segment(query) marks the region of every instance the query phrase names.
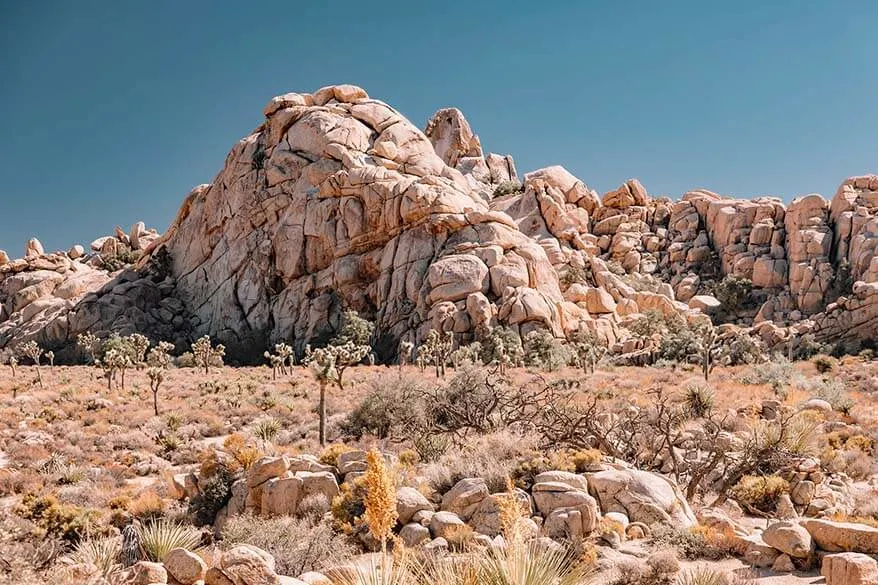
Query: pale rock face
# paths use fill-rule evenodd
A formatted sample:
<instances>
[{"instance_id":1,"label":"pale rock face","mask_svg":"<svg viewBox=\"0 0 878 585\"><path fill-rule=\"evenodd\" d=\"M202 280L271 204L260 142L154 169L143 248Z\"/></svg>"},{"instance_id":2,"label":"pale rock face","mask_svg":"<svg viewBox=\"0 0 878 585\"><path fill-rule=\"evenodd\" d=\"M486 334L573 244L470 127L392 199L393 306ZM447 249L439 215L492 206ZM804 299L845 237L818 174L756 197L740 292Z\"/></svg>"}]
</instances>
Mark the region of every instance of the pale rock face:
<instances>
[{"instance_id":1,"label":"pale rock face","mask_svg":"<svg viewBox=\"0 0 878 585\"><path fill-rule=\"evenodd\" d=\"M463 520L466 521L474 514L479 505L489 494L487 486L484 479L480 478L468 478L461 480L448 492L443 496L440 508L443 512L449 512L453 513Z\"/></svg>"},{"instance_id":2,"label":"pale rock face","mask_svg":"<svg viewBox=\"0 0 878 585\"><path fill-rule=\"evenodd\" d=\"M25 258L31 258L41 256L43 256L45 253L43 246L40 241L36 238L31 238L26 245L25 254Z\"/></svg>"},{"instance_id":3,"label":"pale rock face","mask_svg":"<svg viewBox=\"0 0 878 585\"><path fill-rule=\"evenodd\" d=\"M878 562L870 556L854 552L841 553L826 555L823 559L821 574L826 580L826 585L873 585L878 583Z\"/></svg>"},{"instance_id":4,"label":"pale rock face","mask_svg":"<svg viewBox=\"0 0 878 585\"><path fill-rule=\"evenodd\" d=\"M224 553L222 557L220 566L222 573L230 579L236 585L276 585L280 583L275 570L275 560L268 552L251 545L239 545Z\"/></svg>"},{"instance_id":5,"label":"pale rock face","mask_svg":"<svg viewBox=\"0 0 878 585\"><path fill-rule=\"evenodd\" d=\"M338 330L342 308L351 308L376 322L380 337L376 352L380 359L392 359L401 340L420 343L432 327L455 332L458 344L480 339L491 326L508 326L521 335L541 327L561 337L585 327L612 346L633 349L623 318L652 310L694 318L688 303L710 313L698 300L707 282L731 274L747 278L768 297L749 330L771 346L785 342L793 328L797 334L813 333L818 341L869 339L878 328L878 175L853 177L844 181L830 203L816 194L798 198L786 208L776 197L736 200L702 189L686 192L680 201L651 196L636 178L601 197L560 165L527 173L520 188L496 190L499 183L518 182L512 157L483 153L480 141L458 109L439 110L422 133L394 109L351 84L274 97L265 108L266 122L234 146L214 182L191 190L164 236L140 223L91 242L92 256L74 247L69 254L46 254L37 241L29 242L24 259L11 260L0 253L0 349L32 339L44 344L72 347L78 333L140 332L184 346L205 333L226 346L230 358L257 361L266 347L283 340L301 352L306 344L323 341ZM47 271L61 276L22 293L15 276ZM653 275L658 287L635 291L619 274L630 276ZM829 295L850 271L852 293L836 300ZM119 271L119 259L141 255L135 266Z\"/></svg>"},{"instance_id":6,"label":"pale rock face","mask_svg":"<svg viewBox=\"0 0 878 585\"><path fill-rule=\"evenodd\" d=\"M414 488L405 486L397 489L396 493L398 521L404 525L409 523L414 515L420 511L427 510L432 511L433 506L421 492Z\"/></svg>"},{"instance_id":7,"label":"pale rock face","mask_svg":"<svg viewBox=\"0 0 878 585\"><path fill-rule=\"evenodd\" d=\"M440 511L433 515L430 521L429 526L430 531L435 538L444 538L447 533L465 525L464 521L459 518L456 514L446 511Z\"/></svg>"},{"instance_id":8,"label":"pale rock face","mask_svg":"<svg viewBox=\"0 0 878 585\"><path fill-rule=\"evenodd\" d=\"M681 527L693 526L696 522L694 514L677 486L669 479L663 476L635 469L621 469L598 472L589 477L589 487L596 497L603 512L618 512L625 513L631 521L651 525L655 523Z\"/></svg>"},{"instance_id":9,"label":"pale rock face","mask_svg":"<svg viewBox=\"0 0 878 585\"><path fill-rule=\"evenodd\" d=\"M769 545L794 558L806 558L814 551L814 543L812 538L808 531L796 522L790 521L779 521L770 525L763 531L762 536L763 540Z\"/></svg>"},{"instance_id":10,"label":"pale rock face","mask_svg":"<svg viewBox=\"0 0 878 585\"><path fill-rule=\"evenodd\" d=\"M823 550L833 552L848 551L869 554L878 554L878 529L867 525L809 518L801 521L801 525L809 532L816 546Z\"/></svg>"},{"instance_id":11,"label":"pale rock face","mask_svg":"<svg viewBox=\"0 0 878 585\"><path fill-rule=\"evenodd\" d=\"M478 137L474 133L461 111L456 108L448 108L437 111L430 119L424 133L428 137L434 148L437 155L450 167L456 167L461 158L468 157L475 157L479 158L483 156L481 144Z\"/></svg>"},{"instance_id":12,"label":"pale rock face","mask_svg":"<svg viewBox=\"0 0 878 585\"><path fill-rule=\"evenodd\" d=\"M204 560L199 556L181 548L176 548L169 551L166 556L164 561L164 565L169 575L182 585L192 585L198 581L202 580L207 570L207 566Z\"/></svg>"}]
</instances>

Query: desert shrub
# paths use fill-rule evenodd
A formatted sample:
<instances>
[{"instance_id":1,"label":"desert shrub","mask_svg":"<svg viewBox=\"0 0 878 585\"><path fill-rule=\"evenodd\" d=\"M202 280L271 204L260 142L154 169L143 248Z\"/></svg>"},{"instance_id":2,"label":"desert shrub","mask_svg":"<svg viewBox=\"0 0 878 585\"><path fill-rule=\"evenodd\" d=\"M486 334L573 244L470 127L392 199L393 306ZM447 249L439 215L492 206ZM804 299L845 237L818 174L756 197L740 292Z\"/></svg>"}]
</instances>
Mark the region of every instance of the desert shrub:
<instances>
[{"instance_id":1,"label":"desert shrub","mask_svg":"<svg viewBox=\"0 0 878 585\"><path fill-rule=\"evenodd\" d=\"M155 562L163 562L168 552L175 548L183 548L190 551L198 550L201 545L201 533L198 529L175 522L171 520L162 518L149 521L136 527L142 552L146 559Z\"/></svg>"},{"instance_id":2,"label":"desert shrub","mask_svg":"<svg viewBox=\"0 0 878 585\"><path fill-rule=\"evenodd\" d=\"M811 382L805 386L806 390L810 391L812 397L824 400L830 404L834 410L845 414L849 414L855 403L846 391L844 385L841 381L833 379L834 380L820 380Z\"/></svg>"},{"instance_id":3,"label":"desert shrub","mask_svg":"<svg viewBox=\"0 0 878 585\"><path fill-rule=\"evenodd\" d=\"M575 465L571 456L568 452L564 451L556 452L542 453L536 452L531 456L519 461L510 474L511 479L515 482L516 486L525 489L529 489L533 486L535 477L541 473L554 470L571 472L575 472Z\"/></svg>"},{"instance_id":4,"label":"desert shrub","mask_svg":"<svg viewBox=\"0 0 878 585\"><path fill-rule=\"evenodd\" d=\"M739 379L742 384L753 385L769 384L773 387L778 386L783 386L789 384L793 378L794 370L792 363L782 358L777 359L750 367Z\"/></svg>"},{"instance_id":5,"label":"desert shrub","mask_svg":"<svg viewBox=\"0 0 878 585\"><path fill-rule=\"evenodd\" d=\"M360 476L351 481L341 483L339 494L332 500L331 509L335 528L347 534L351 534L361 528L363 516L366 510L365 504L366 488L364 476Z\"/></svg>"},{"instance_id":6,"label":"desert shrub","mask_svg":"<svg viewBox=\"0 0 878 585\"><path fill-rule=\"evenodd\" d=\"M562 342L554 337L551 332L544 329L529 332L524 339L523 346L526 366L538 367L546 371L554 371L562 368L570 362L571 356L569 351Z\"/></svg>"},{"instance_id":7,"label":"desert shrub","mask_svg":"<svg viewBox=\"0 0 878 585\"><path fill-rule=\"evenodd\" d=\"M15 512L21 517L31 521L38 527L43 534L75 544L87 535L99 535L101 531L98 526L98 514L94 511L70 504L63 504L52 494L41 495L33 493L24 494L21 502L15 508Z\"/></svg>"},{"instance_id":8,"label":"desert shrub","mask_svg":"<svg viewBox=\"0 0 878 585\"><path fill-rule=\"evenodd\" d=\"M786 480L777 476L748 476L743 477L731 490L732 497L743 506L755 509L764 512L774 512L778 498L783 494L789 493L790 486Z\"/></svg>"},{"instance_id":9,"label":"desert shrub","mask_svg":"<svg viewBox=\"0 0 878 585\"><path fill-rule=\"evenodd\" d=\"M677 552L680 557L690 560L696 560L701 559L714 561L729 557L731 552L726 538L718 532L712 529L698 525L693 527L680 529L672 527L657 528L652 537L653 544L660 547L669 547Z\"/></svg>"},{"instance_id":10,"label":"desert shrub","mask_svg":"<svg viewBox=\"0 0 878 585\"><path fill-rule=\"evenodd\" d=\"M371 340L375 327L374 323L363 318L354 310L347 310L342 315L341 331L330 341L331 345L341 346L351 343L358 346L371 346Z\"/></svg>"},{"instance_id":11,"label":"desert shrub","mask_svg":"<svg viewBox=\"0 0 878 585\"><path fill-rule=\"evenodd\" d=\"M225 466L218 466L214 473L199 482L199 492L191 498L188 511L192 515L196 525L203 526L212 524L216 518L217 513L226 505L231 498L231 487L236 478Z\"/></svg>"},{"instance_id":12,"label":"desert shrub","mask_svg":"<svg viewBox=\"0 0 878 585\"><path fill-rule=\"evenodd\" d=\"M833 357L822 354L815 356L812 360L812 362L819 373L826 373L830 372L834 370L837 362Z\"/></svg>"},{"instance_id":13,"label":"desert shrub","mask_svg":"<svg viewBox=\"0 0 878 585\"><path fill-rule=\"evenodd\" d=\"M406 377L397 379L381 380L374 383L372 389L364 398L346 417L340 424L340 428L345 434L358 439L369 434L380 439L403 439L416 437L426 426L426 415L425 390L417 379Z\"/></svg>"},{"instance_id":14,"label":"desert shrub","mask_svg":"<svg viewBox=\"0 0 878 585\"><path fill-rule=\"evenodd\" d=\"M475 536L474 531L469 525L465 525L453 526L448 529L444 537L448 543L449 547L452 552L465 552L471 545Z\"/></svg>"},{"instance_id":15,"label":"desert shrub","mask_svg":"<svg viewBox=\"0 0 878 585\"><path fill-rule=\"evenodd\" d=\"M524 360L524 351L521 338L514 330L504 327L493 327L490 332L482 341L481 361L485 364L505 364L511 366L517 366L522 364Z\"/></svg>"},{"instance_id":16,"label":"desert shrub","mask_svg":"<svg viewBox=\"0 0 878 585\"><path fill-rule=\"evenodd\" d=\"M575 472L580 473L590 471L592 466L599 464L602 460L603 455L600 450L592 448L590 449L586 449L576 450L572 453L571 458Z\"/></svg>"},{"instance_id":17,"label":"desert shrub","mask_svg":"<svg viewBox=\"0 0 878 585\"><path fill-rule=\"evenodd\" d=\"M725 571L707 566L701 566L687 570L681 574L676 585L745 585L747 581L737 576L728 574Z\"/></svg>"},{"instance_id":18,"label":"desert shrub","mask_svg":"<svg viewBox=\"0 0 878 585\"><path fill-rule=\"evenodd\" d=\"M222 531L223 545L229 547L239 544L247 544L256 546L270 553L275 559L277 573L287 575L298 575L311 571L319 571L342 564L353 556L357 551L347 538L333 531L332 527L326 522L313 523L306 519L285 516L272 518L261 518L248 515L239 515L228 519Z\"/></svg>"},{"instance_id":19,"label":"desert shrub","mask_svg":"<svg viewBox=\"0 0 878 585\"><path fill-rule=\"evenodd\" d=\"M469 439L458 449L448 451L435 461L425 465L422 473L431 489L439 493L444 493L451 489L461 479L472 477L483 477L492 493L505 491L507 481L511 473L521 459L533 455L539 442L532 436L501 431Z\"/></svg>"},{"instance_id":20,"label":"desert shrub","mask_svg":"<svg viewBox=\"0 0 878 585\"><path fill-rule=\"evenodd\" d=\"M331 503L325 494L316 493L318 494L310 494L304 497L299 503L295 511L299 517L307 519L316 524L327 512L331 511Z\"/></svg>"},{"instance_id":21,"label":"desert shrub","mask_svg":"<svg viewBox=\"0 0 878 585\"><path fill-rule=\"evenodd\" d=\"M616 566L616 575L610 585L675 585L676 577L680 569L679 562L673 552L669 550L655 552L644 561L635 560L625 561Z\"/></svg>"},{"instance_id":22,"label":"desert shrub","mask_svg":"<svg viewBox=\"0 0 878 585\"><path fill-rule=\"evenodd\" d=\"M165 502L155 491L149 490L140 494L128 503L126 507L127 511L133 516L141 520L153 519L162 516L165 512Z\"/></svg>"},{"instance_id":23,"label":"desert shrub","mask_svg":"<svg viewBox=\"0 0 878 585\"><path fill-rule=\"evenodd\" d=\"M194 354L188 351L183 353L176 358L176 364L178 368L193 368L197 366Z\"/></svg>"},{"instance_id":24,"label":"desert shrub","mask_svg":"<svg viewBox=\"0 0 878 585\"><path fill-rule=\"evenodd\" d=\"M499 197L511 194L524 192L524 188L522 184L515 180L508 180L510 181L505 181L498 184L493 193L493 197Z\"/></svg>"},{"instance_id":25,"label":"desert shrub","mask_svg":"<svg viewBox=\"0 0 878 585\"><path fill-rule=\"evenodd\" d=\"M338 466L338 459L341 454L352 451L352 448L343 444L333 444L324 449L319 458L320 462L326 465L330 465L336 467Z\"/></svg>"},{"instance_id":26,"label":"desert shrub","mask_svg":"<svg viewBox=\"0 0 878 585\"><path fill-rule=\"evenodd\" d=\"M752 289L752 280L743 277L734 275L728 275L719 282L714 285L713 292L713 296L719 300L722 305L722 309L728 313L735 314L744 309L750 304Z\"/></svg>"}]
</instances>

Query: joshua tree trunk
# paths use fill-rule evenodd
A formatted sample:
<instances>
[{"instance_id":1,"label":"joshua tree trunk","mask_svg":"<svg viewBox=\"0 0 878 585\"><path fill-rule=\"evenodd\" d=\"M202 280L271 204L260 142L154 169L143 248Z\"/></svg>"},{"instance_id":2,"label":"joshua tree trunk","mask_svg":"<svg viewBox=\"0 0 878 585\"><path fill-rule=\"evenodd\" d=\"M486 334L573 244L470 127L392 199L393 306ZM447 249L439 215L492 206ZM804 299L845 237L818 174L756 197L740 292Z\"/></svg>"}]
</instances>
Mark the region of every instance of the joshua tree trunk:
<instances>
[{"instance_id":1,"label":"joshua tree trunk","mask_svg":"<svg viewBox=\"0 0 878 585\"><path fill-rule=\"evenodd\" d=\"M159 388L158 384L154 384L152 388L153 399L154 413L155 416L159 416L159 413L157 397Z\"/></svg>"},{"instance_id":2,"label":"joshua tree trunk","mask_svg":"<svg viewBox=\"0 0 878 585\"><path fill-rule=\"evenodd\" d=\"M40 367L41 366L37 365L36 368L38 383L41 389L43 389L43 382Z\"/></svg>"},{"instance_id":3,"label":"joshua tree trunk","mask_svg":"<svg viewBox=\"0 0 878 585\"><path fill-rule=\"evenodd\" d=\"M326 381L322 380L320 382L320 394L318 411L319 419L319 440L321 447L326 446L326 436L325 432L326 420L326 403L325 399L326 389Z\"/></svg>"}]
</instances>

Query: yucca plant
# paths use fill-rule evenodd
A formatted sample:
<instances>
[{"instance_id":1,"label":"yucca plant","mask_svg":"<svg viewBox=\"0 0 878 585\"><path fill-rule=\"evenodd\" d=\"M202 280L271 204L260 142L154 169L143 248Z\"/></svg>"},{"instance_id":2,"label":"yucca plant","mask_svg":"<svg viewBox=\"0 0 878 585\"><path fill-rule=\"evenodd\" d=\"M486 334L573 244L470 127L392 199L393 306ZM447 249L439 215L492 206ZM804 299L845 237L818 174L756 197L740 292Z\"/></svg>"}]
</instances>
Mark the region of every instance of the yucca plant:
<instances>
[{"instance_id":1,"label":"yucca plant","mask_svg":"<svg viewBox=\"0 0 878 585\"><path fill-rule=\"evenodd\" d=\"M525 542L517 538L504 548L492 548L486 554L480 583L488 585L582 585L590 572L590 567L580 563L568 550L560 547L548 547L535 540Z\"/></svg>"},{"instance_id":2,"label":"yucca plant","mask_svg":"<svg viewBox=\"0 0 878 585\"><path fill-rule=\"evenodd\" d=\"M395 559L386 554L377 559L373 558L368 565L358 565L351 572L347 572L332 580L333 585L414 585L440 583L444 584L443 582L415 580L414 575L410 568L411 564L404 554ZM448 585L457 585L457 582L448 582Z\"/></svg>"},{"instance_id":3,"label":"yucca plant","mask_svg":"<svg viewBox=\"0 0 878 585\"><path fill-rule=\"evenodd\" d=\"M730 578L726 572L705 566L701 566L682 573L678 578L677 585L733 585L738 581Z\"/></svg>"},{"instance_id":4,"label":"yucca plant","mask_svg":"<svg viewBox=\"0 0 878 585\"><path fill-rule=\"evenodd\" d=\"M70 561L74 564L79 565L93 566L97 569L95 575L107 580L123 568L120 562L122 547L119 537L105 537L103 538L89 538L81 540L69 556Z\"/></svg>"},{"instance_id":5,"label":"yucca plant","mask_svg":"<svg viewBox=\"0 0 878 585\"><path fill-rule=\"evenodd\" d=\"M201 547L201 535L200 531L190 526L186 526L166 519L157 519L146 523L139 527L138 534L143 556L152 562L163 562L168 552L175 548L182 548L193 551Z\"/></svg>"},{"instance_id":6,"label":"yucca plant","mask_svg":"<svg viewBox=\"0 0 878 585\"><path fill-rule=\"evenodd\" d=\"M255 426L253 432L254 436L267 443L273 442L281 428L280 422L271 416L258 422Z\"/></svg>"}]
</instances>

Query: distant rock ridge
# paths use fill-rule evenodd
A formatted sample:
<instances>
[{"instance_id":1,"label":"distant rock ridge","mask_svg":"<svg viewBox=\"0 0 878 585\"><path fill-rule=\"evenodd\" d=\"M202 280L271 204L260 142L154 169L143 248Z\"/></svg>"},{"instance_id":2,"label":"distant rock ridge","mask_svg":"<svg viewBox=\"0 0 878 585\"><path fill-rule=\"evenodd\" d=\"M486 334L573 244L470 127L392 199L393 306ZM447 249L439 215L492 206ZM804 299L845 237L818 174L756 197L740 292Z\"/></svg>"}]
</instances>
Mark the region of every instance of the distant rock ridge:
<instances>
[{"instance_id":1,"label":"distant rock ridge","mask_svg":"<svg viewBox=\"0 0 878 585\"><path fill-rule=\"evenodd\" d=\"M705 190L688 191L679 201L653 196L634 178L602 197L559 165L536 170L519 179L512 156L487 154L463 114L453 107L437 111L423 133L397 111L353 85L337 85L308 94L291 93L273 98L264 110L265 122L234 146L213 183L196 187L186 198L176 218L163 236L140 225L91 244L99 259L76 246L67 253L46 254L37 240L29 241L24 259L12 260L0 250L0 349L34 338L48 347L68 346L80 332L141 332L183 345L205 333L226 344L229 355L245 361L258 359L269 343L289 341L299 348L328 339L338 327L341 310L352 308L377 322L379 358L391 359L400 340L421 341L431 328L453 331L461 342L478 338L495 325L510 326L523 334L544 327L560 338L586 326L613 346L629 337L624 326L636 315L652 309L698 319L714 308L704 297L707 282L731 274L751 280L762 304L747 326L771 345L794 333L813 332L820 340L867 339L878 333L878 175L845 179L832 201L808 194L785 206L779 198L733 199ZM849 294L830 299L841 280L849 281ZM638 278L649 279L651 286L638 286Z\"/></svg>"}]
</instances>

